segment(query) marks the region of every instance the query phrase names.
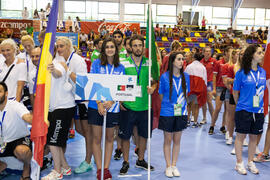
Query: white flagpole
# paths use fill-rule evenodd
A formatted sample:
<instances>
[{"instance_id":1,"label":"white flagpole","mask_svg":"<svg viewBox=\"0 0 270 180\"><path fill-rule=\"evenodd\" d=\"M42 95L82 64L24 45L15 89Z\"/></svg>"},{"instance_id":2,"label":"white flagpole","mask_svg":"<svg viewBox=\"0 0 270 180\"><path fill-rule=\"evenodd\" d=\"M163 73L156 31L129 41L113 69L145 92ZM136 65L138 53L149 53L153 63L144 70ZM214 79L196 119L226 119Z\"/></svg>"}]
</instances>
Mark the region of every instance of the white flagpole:
<instances>
[{"instance_id":1,"label":"white flagpole","mask_svg":"<svg viewBox=\"0 0 270 180\"><path fill-rule=\"evenodd\" d=\"M106 112L104 116L103 122L103 126L102 139L102 144L103 142L102 149L102 160L101 175L101 179L103 180L104 178L104 168L105 154L105 150L106 146L105 148L106 136L106 123L107 117L106 119L107 115L107 109Z\"/></svg>"},{"instance_id":2,"label":"white flagpole","mask_svg":"<svg viewBox=\"0 0 270 180\"><path fill-rule=\"evenodd\" d=\"M151 45L152 35L151 37L152 31L152 26L151 28L152 22L152 0L149 0L149 12L148 16L149 18L148 31L149 49L149 75L148 86L151 87L151 68L152 64L151 49L152 49ZM148 94L148 180L150 180L150 162L151 164L150 156L151 152L150 154L151 148L150 150L151 140L150 138L151 134L151 96L152 95Z\"/></svg>"}]
</instances>

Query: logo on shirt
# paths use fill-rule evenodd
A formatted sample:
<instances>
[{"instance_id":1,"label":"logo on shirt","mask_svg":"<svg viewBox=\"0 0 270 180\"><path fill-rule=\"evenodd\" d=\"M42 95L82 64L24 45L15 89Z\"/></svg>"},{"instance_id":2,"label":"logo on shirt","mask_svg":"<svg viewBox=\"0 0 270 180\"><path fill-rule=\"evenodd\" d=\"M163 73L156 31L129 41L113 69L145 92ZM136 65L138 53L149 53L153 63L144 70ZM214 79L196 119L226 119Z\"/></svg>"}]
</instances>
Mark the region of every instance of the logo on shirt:
<instances>
[{"instance_id":1,"label":"logo on shirt","mask_svg":"<svg viewBox=\"0 0 270 180\"><path fill-rule=\"evenodd\" d=\"M103 66L102 68L101 66L100 73L105 74L106 74L106 70Z\"/></svg>"}]
</instances>

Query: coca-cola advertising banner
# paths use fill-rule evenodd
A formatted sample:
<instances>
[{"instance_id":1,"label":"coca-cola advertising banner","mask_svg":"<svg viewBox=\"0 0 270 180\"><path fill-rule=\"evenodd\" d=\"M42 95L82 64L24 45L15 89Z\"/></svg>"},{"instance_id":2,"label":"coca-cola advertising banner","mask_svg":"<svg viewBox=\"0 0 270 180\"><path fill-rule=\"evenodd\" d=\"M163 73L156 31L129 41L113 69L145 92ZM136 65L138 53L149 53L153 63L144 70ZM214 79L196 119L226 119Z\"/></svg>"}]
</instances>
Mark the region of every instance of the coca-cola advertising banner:
<instances>
[{"instance_id":1,"label":"coca-cola advertising banner","mask_svg":"<svg viewBox=\"0 0 270 180\"><path fill-rule=\"evenodd\" d=\"M14 33L13 37L19 37L20 33L20 32L23 28L25 30L28 26L31 27L33 26L33 21L31 20L25 20L9 19L0 19L0 32L2 33L6 31L8 27L9 28L12 29Z\"/></svg>"},{"instance_id":2,"label":"coca-cola advertising banner","mask_svg":"<svg viewBox=\"0 0 270 180\"><path fill-rule=\"evenodd\" d=\"M81 22L81 31L87 33L87 34L92 30L96 33L100 33L102 27L106 26L106 29L110 32L108 33L113 33L114 31L118 29L122 31L124 33L127 29L128 26L133 33L135 29L139 34L140 30L140 24L138 23L128 23L110 22Z\"/></svg>"}]
</instances>

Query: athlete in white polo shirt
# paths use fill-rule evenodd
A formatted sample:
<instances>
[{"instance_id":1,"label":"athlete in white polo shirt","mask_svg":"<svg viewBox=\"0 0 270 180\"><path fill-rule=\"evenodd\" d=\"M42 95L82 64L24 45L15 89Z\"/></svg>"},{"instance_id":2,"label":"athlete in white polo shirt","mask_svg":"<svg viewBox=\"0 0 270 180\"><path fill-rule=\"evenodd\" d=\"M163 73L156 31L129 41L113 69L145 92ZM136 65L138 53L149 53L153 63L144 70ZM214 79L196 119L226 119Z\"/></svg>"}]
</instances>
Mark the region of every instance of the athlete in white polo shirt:
<instances>
[{"instance_id":1,"label":"athlete in white polo shirt","mask_svg":"<svg viewBox=\"0 0 270 180\"><path fill-rule=\"evenodd\" d=\"M26 65L22 59L18 59L15 55L15 54L17 47L16 43L11 39L5 39L1 44L1 52L5 58L5 61L0 62L0 81L4 81L7 85L9 89L8 98L9 99L16 99L17 101L21 101L22 94L24 85L27 80ZM10 70L8 77L7 74L9 71Z\"/></svg>"},{"instance_id":2,"label":"athlete in white polo shirt","mask_svg":"<svg viewBox=\"0 0 270 180\"><path fill-rule=\"evenodd\" d=\"M21 179L30 179L29 174L30 176L30 163L32 155L31 149L32 145L29 137L30 133L27 126L27 123L32 124L32 116L24 105L16 101L8 100L8 87L4 82L0 82L0 135L0 157L4 157L13 156L24 163ZM7 165L3 162L0 161L0 172L5 169Z\"/></svg>"}]
</instances>

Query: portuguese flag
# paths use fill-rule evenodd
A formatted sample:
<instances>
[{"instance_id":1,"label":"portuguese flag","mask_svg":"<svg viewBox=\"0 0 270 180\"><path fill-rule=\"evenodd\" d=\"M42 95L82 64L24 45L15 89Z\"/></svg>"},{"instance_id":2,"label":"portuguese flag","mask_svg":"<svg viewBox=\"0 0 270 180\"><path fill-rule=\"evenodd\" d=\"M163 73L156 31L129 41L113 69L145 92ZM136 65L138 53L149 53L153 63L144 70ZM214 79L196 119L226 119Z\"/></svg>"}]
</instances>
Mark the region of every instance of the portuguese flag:
<instances>
[{"instance_id":1,"label":"portuguese flag","mask_svg":"<svg viewBox=\"0 0 270 180\"><path fill-rule=\"evenodd\" d=\"M126 88L125 85L118 85L117 90L120 91L125 91Z\"/></svg>"},{"instance_id":2,"label":"portuguese flag","mask_svg":"<svg viewBox=\"0 0 270 180\"><path fill-rule=\"evenodd\" d=\"M151 53L152 64L151 69L151 75L153 79L154 80L158 81L159 79L159 68L157 60L156 49L155 39L154 32L153 23L151 20L151 26L149 23L149 6L148 8L147 19L147 23L146 40L146 57L149 58L149 53ZM151 35L151 52L149 52L149 38ZM149 28L151 28L151 33L149 36ZM152 20L152 17L151 18Z\"/></svg>"}]
</instances>

